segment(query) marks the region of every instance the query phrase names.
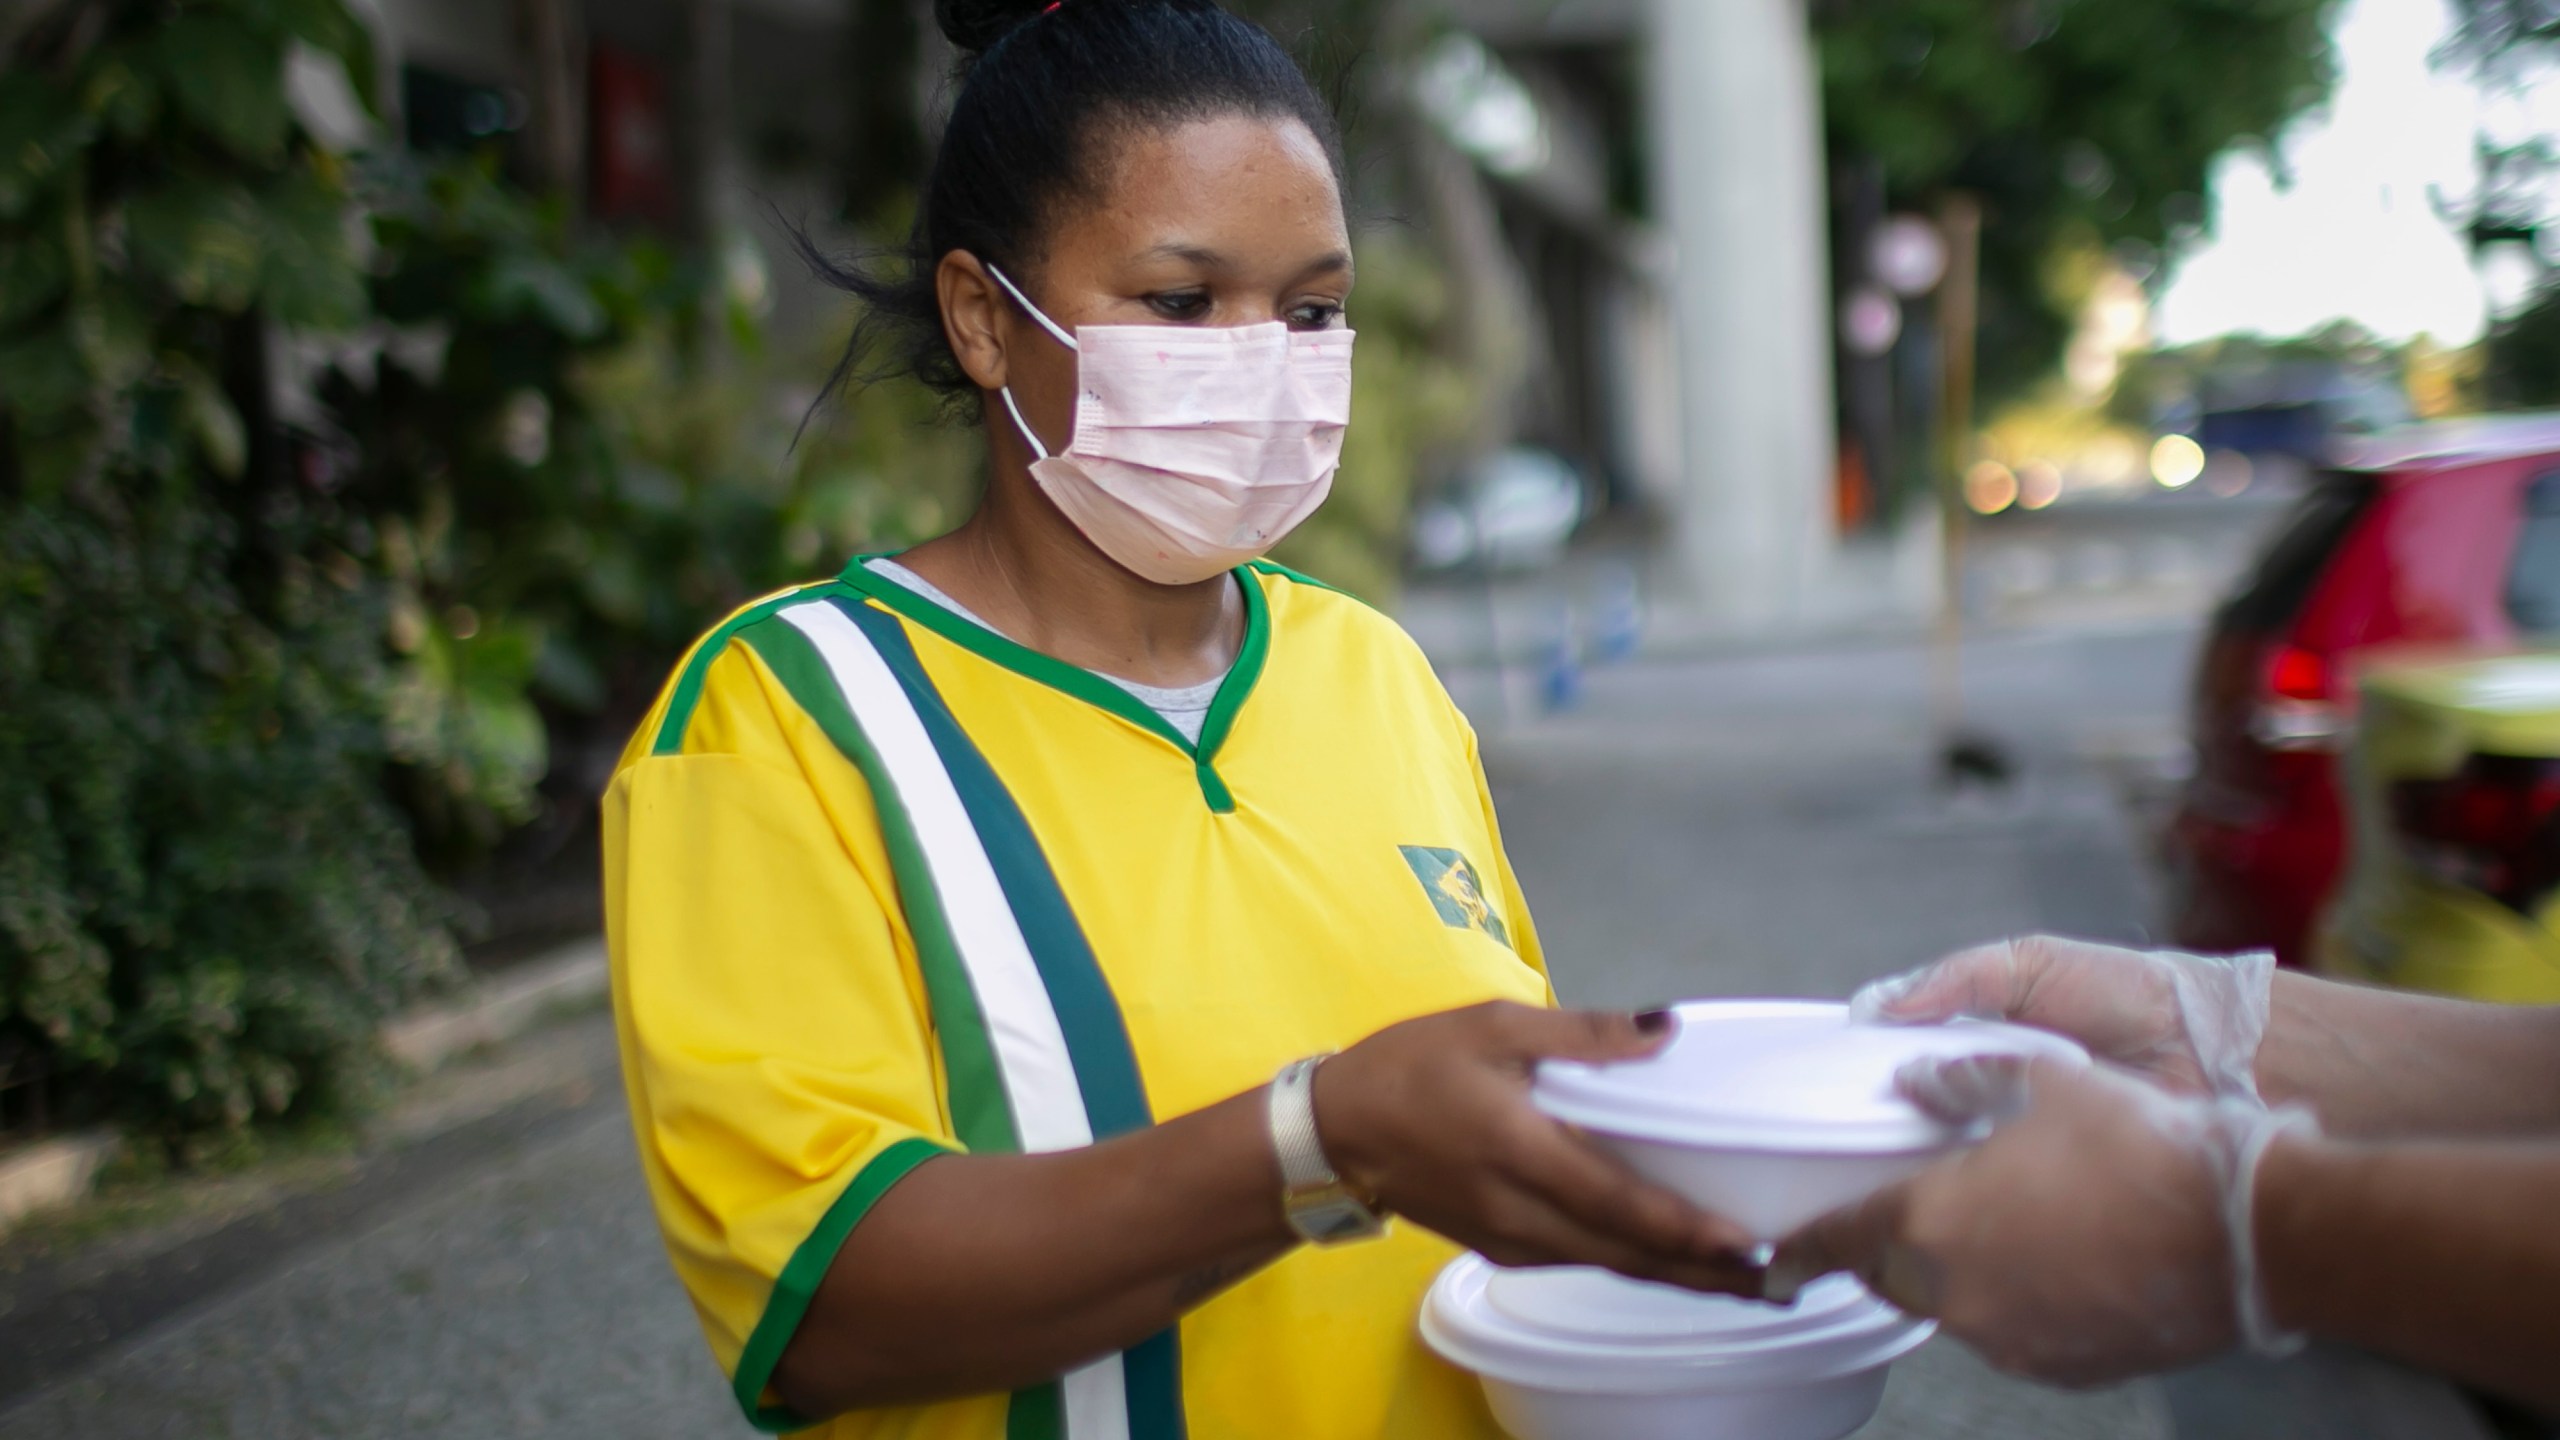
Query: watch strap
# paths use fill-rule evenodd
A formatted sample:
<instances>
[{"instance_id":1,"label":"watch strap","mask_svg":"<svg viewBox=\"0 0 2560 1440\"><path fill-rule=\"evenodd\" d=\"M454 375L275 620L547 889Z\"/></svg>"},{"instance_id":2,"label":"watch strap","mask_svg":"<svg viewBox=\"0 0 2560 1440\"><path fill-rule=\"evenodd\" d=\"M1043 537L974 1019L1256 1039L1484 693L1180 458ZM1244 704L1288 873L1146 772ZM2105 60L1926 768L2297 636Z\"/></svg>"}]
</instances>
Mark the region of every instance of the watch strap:
<instances>
[{"instance_id":1,"label":"watch strap","mask_svg":"<svg viewBox=\"0 0 2560 1440\"><path fill-rule=\"evenodd\" d=\"M1283 1179L1281 1206L1290 1228L1315 1245L1330 1246L1374 1238L1386 1232L1387 1216L1343 1182L1324 1156L1315 1121L1312 1092L1313 1077L1326 1055L1298 1060L1283 1068L1269 1087L1268 1115L1273 1147Z\"/></svg>"},{"instance_id":2,"label":"watch strap","mask_svg":"<svg viewBox=\"0 0 2560 1440\"><path fill-rule=\"evenodd\" d=\"M1316 1125L1312 1096L1313 1077L1318 1067L1332 1052L1293 1061L1281 1070L1270 1086L1268 1102L1269 1127L1281 1174L1284 1192L1297 1192L1340 1183L1324 1155Z\"/></svg>"}]
</instances>

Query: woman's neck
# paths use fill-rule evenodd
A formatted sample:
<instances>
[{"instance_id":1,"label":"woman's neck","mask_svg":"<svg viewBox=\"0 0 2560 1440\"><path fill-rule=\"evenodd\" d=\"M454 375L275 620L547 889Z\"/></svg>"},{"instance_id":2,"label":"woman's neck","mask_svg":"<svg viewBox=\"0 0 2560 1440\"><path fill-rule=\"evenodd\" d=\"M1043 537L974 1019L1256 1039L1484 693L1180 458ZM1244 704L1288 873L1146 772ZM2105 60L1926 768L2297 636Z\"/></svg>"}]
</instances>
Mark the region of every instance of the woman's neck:
<instances>
[{"instance_id":1,"label":"woman's neck","mask_svg":"<svg viewBox=\"0 0 2560 1440\"><path fill-rule=\"evenodd\" d=\"M1064 662L1146 684L1174 687L1202 683L1226 672L1241 648L1246 618L1242 597L1226 575L1184 586L1151 583L1111 561L1035 491L1029 476L992 477L985 502L960 528L901 554L899 560L1013 640Z\"/></svg>"}]
</instances>

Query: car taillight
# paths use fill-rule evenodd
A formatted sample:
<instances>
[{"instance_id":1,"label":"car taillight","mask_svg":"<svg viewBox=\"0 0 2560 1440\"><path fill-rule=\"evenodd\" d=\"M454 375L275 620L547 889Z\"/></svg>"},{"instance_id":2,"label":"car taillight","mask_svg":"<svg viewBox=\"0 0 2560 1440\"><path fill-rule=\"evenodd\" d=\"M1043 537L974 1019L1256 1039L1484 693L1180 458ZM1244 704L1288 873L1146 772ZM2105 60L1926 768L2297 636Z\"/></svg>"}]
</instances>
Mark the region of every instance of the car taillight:
<instances>
[{"instance_id":1,"label":"car taillight","mask_svg":"<svg viewBox=\"0 0 2560 1440\"><path fill-rule=\"evenodd\" d=\"M2262 672L2263 695L2252 713L2249 728L2252 738L2268 749L2282 751L2336 750L2348 730L2348 711L2336 694L2338 674L2330 656L2295 644L2280 644L2268 651Z\"/></svg>"},{"instance_id":2,"label":"car taillight","mask_svg":"<svg viewBox=\"0 0 2560 1440\"><path fill-rule=\"evenodd\" d=\"M2327 658L2319 653L2297 645L2285 645L2277 648L2269 659L2267 671L2267 688L2274 697L2297 701L2325 701L2332 698L2331 669Z\"/></svg>"},{"instance_id":3,"label":"car taillight","mask_svg":"<svg viewBox=\"0 0 2560 1440\"><path fill-rule=\"evenodd\" d=\"M2526 916L2560 883L2560 760L2474 754L2452 777L2404 781L2391 785L2388 797L2392 822L2414 867L2439 881L2481 893Z\"/></svg>"}]
</instances>

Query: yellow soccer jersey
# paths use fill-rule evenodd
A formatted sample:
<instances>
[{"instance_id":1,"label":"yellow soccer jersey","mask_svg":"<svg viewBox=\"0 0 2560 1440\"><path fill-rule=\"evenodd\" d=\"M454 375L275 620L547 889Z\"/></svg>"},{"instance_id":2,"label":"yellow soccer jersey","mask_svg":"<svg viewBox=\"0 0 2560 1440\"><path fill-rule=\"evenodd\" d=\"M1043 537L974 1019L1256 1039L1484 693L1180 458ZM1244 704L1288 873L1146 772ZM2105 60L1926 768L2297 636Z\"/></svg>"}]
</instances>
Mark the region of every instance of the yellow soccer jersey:
<instances>
[{"instance_id":1,"label":"yellow soccer jersey","mask_svg":"<svg viewBox=\"0 0 2560 1440\"><path fill-rule=\"evenodd\" d=\"M1195 745L1114 684L1016 645L857 564L842 577L751 605L714 630L683 665L626 753L605 800L607 917L622 1056L643 1166L671 1256L743 1409L763 1429L800 1427L767 1390L770 1375L832 1257L872 1203L920 1162L948 1152L1060 1150L1180 1115L1261 1084L1292 1058L1346 1046L1397 1020L1490 999L1551 1000L1533 927L1502 849L1470 730L1409 638L1374 610L1274 565L1237 571L1249 618L1245 643ZM1141 1345L1028 1392L841 1417L824 1434L921 1440L1223 1440L1497 1436L1475 1384L1420 1345L1415 1313L1450 1245L1402 1222L1381 1242L1292 1253Z\"/></svg>"}]
</instances>

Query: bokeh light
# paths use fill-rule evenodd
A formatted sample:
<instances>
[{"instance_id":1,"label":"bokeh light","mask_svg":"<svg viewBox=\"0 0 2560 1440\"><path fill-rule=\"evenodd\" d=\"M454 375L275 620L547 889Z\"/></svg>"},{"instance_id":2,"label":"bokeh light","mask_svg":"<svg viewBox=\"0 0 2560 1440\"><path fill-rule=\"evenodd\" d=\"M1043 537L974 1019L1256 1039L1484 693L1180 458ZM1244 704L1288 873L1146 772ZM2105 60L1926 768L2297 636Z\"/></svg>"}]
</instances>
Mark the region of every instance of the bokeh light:
<instances>
[{"instance_id":1,"label":"bokeh light","mask_svg":"<svg viewBox=\"0 0 2560 1440\"><path fill-rule=\"evenodd\" d=\"M2227 498L2237 496L2248 489L2254 477L2254 464L2246 453L2231 449L2217 449L2209 453L2203 476L2206 487L2211 493Z\"/></svg>"},{"instance_id":2,"label":"bokeh light","mask_svg":"<svg viewBox=\"0 0 2560 1440\"><path fill-rule=\"evenodd\" d=\"M1995 460L1986 459L1975 464L1965 475L1964 490L1967 505L1978 514L1991 515L2007 509L2019 499L2018 479L2007 466Z\"/></svg>"},{"instance_id":3,"label":"bokeh light","mask_svg":"<svg viewBox=\"0 0 2560 1440\"><path fill-rule=\"evenodd\" d=\"M2158 438L2150 452L2150 471L2157 483L2166 488L2179 489L2195 481L2205 470L2206 458L2202 448L2193 438L2180 434L2168 434Z\"/></svg>"},{"instance_id":4,"label":"bokeh light","mask_svg":"<svg viewBox=\"0 0 2560 1440\"><path fill-rule=\"evenodd\" d=\"M2042 510L2057 501L2062 491L2062 476L2059 467L2049 460L2034 459L2020 466L2016 472L2020 507L2029 510Z\"/></svg>"}]
</instances>

